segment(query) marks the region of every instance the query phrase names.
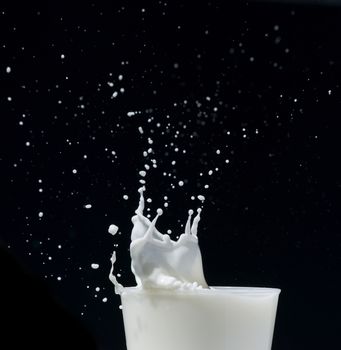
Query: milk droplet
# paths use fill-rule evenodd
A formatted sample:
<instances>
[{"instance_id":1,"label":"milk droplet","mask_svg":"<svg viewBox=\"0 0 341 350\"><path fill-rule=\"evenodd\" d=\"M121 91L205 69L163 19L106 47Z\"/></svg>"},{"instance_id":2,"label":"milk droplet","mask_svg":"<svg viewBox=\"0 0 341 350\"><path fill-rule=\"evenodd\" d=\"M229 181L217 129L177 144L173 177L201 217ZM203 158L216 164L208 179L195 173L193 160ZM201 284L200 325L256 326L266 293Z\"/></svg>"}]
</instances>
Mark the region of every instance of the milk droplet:
<instances>
[{"instance_id":1,"label":"milk droplet","mask_svg":"<svg viewBox=\"0 0 341 350\"><path fill-rule=\"evenodd\" d=\"M123 195L123 199L126 200L128 200L129 196L127 195Z\"/></svg>"},{"instance_id":2,"label":"milk droplet","mask_svg":"<svg viewBox=\"0 0 341 350\"><path fill-rule=\"evenodd\" d=\"M115 235L117 232L119 228L117 228L119 227L113 224L111 224L108 229L108 231L110 234Z\"/></svg>"},{"instance_id":3,"label":"milk droplet","mask_svg":"<svg viewBox=\"0 0 341 350\"><path fill-rule=\"evenodd\" d=\"M183 181L179 181L178 184L181 188L184 184L184 182Z\"/></svg>"},{"instance_id":4,"label":"milk droplet","mask_svg":"<svg viewBox=\"0 0 341 350\"><path fill-rule=\"evenodd\" d=\"M89 209L93 208L92 207L92 205L91 204L88 204L84 205L84 208Z\"/></svg>"},{"instance_id":5,"label":"milk droplet","mask_svg":"<svg viewBox=\"0 0 341 350\"><path fill-rule=\"evenodd\" d=\"M198 195L197 197L200 201L204 201L205 199L206 198L202 195Z\"/></svg>"},{"instance_id":6,"label":"milk droplet","mask_svg":"<svg viewBox=\"0 0 341 350\"><path fill-rule=\"evenodd\" d=\"M44 214L43 212L39 212L38 215L39 218L42 218Z\"/></svg>"},{"instance_id":7,"label":"milk droplet","mask_svg":"<svg viewBox=\"0 0 341 350\"><path fill-rule=\"evenodd\" d=\"M135 115L135 112L131 111L129 112L127 112L127 116L130 117Z\"/></svg>"},{"instance_id":8,"label":"milk droplet","mask_svg":"<svg viewBox=\"0 0 341 350\"><path fill-rule=\"evenodd\" d=\"M101 291L100 290L100 287L96 287L95 290L97 292Z\"/></svg>"},{"instance_id":9,"label":"milk droplet","mask_svg":"<svg viewBox=\"0 0 341 350\"><path fill-rule=\"evenodd\" d=\"M78 173L77 172L77 169L73 169L72 172L74 174Z\"/></svg>"},{"instance_id":10,"label":"milk droplet","mask_svg":"<svg viewBox=\"0 0 341 350\"><path fill-rule=\"evenodd\" d=\"M147 176L146 175L146 171L142 170L143 171L139 171L139 175L143 177Z\"/></svg>"},{"instance_id":11,"label":"milk droplet","mask_svg":"<svg viewBox=\"0 0 341 350\"><path fill-rule=\"evenodd\" d=\"M6 69L6 73L10 73L11 71L11 67L7 66Z\"/></svg>"},{"instance_id":12,"label":"milk droplet","mask_svg":"<svg viewBox=\"0 0 341 350\"><path fill-rule=\"evenodd\" d=\"M104 297L102 300L103 303L106 303L108 299L106 298L108 297Z\"/></svg>"},{"instance_id":13,"label":"milk droplet","mask_svg":"<svg viewBox=\"0 0 341 350\"><path fill-rule=\"evenodd\" d=\"M58 281L61 281L62 278L59 276L57 278Z\"/></svg>"},{"instance_id":14,"label":"milk droplet","mask_svg":"<svg viewBox=\"0 0 341 350\"><path fill-rule=\"evenodd\" d=\"M92 263L91 266L92 269L98 269L99 268L99 264L95 263Z\"/></svg>"},{"instance_id":15,"label":"milk droplet","mask_svg":"<svg viewBox=\"0 0 341 350\"><path fill-rule=\"evenodd\" d=\"M142 127L140 126L138 129L141 134L145 133L144 132Z\"/></svg>"}]
</instances>

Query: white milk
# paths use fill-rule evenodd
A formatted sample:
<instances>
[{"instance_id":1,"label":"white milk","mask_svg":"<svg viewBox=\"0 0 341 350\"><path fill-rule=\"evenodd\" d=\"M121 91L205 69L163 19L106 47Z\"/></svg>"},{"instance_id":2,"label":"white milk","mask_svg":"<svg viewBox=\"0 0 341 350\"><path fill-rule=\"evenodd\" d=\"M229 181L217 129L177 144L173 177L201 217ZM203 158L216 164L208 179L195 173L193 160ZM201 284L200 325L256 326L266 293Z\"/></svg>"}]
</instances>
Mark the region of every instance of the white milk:
<instances>
[{"instance_id":1,"label":"white milk","mask_svg":"<svg viewBox=\"0 0 341 350\"><path fill-rule=\"evenodd\" d=\"M143 187L139 189L140 195L139 205L136 211L136 215L132 217L133 227L131 235L131 239L130 252L132 260L132 269L138 286L142 286L145 288L165 288L167 289L208 287L204 277L202 265L201 253L199 248L197 234L197 228L200 217L200 208L195 218L191 227L191 218L194 212L190 210L184 233L175 241L171 240L169 235L160 233L155 227L157 220L162 213L162 209L157 209L157 214L152 223L148 218L143 215L144 205L144 200L143 191L146 189Z\"/></svg>"},{"instance_id":2,"label":"white milk","mask_svg":"<svg viewBox=\"0 0 341 350\"><path fill-rule=\"evenodd\" d=\"M137 288L125 288L121 296L127 347L128 350L270 350L271 346L279 291L279 289L226 287L195 290L169 290L153 289L147 290Z\"/></svg>"},{"instance_id":3,"label":"white milk","mask_svg":"<svg viewBox=\"0 0 341 350\"><path fill-rule=\"evenodd\" d=\"M162 209L157 209L157 214L152 223L147 217L143 215L145 204L143 193L146 188L142 187L139 189L140 197L139 204L132 219L133 227L131 234L130 252L132 261L131 268L137 282L137 286L142 288L181 289L195 289L208 288L203 272L201 253L198 243L197 231L201 209L197 209L197 214L191 223L193 210L190 210L184 233L180 235L177 241L171 240L169 235L160 233L155 227L157 220L162 213ZM118 283L113 273L113 265L109 277L114 284L116 291L121 291L122 287ZM115 251L112 258L112 265L115 261Z\"/></svg>"},{"instance_id":4,"label":"white milk","mask_svg":"<svg viewBox=\"0 0 341 350\"><path fill-rule=\"evenodd\" d=\"M115 286L115 292L121 296L124 324L128 350L270 350L275 320L278 298L280 290L269 288L224 287L208 287L203 272L201 254L198 243L197 232L201 209L197 209L197 214L191 223L194 211L190 210L184 233L180 235L177 241L171 240L169 235L160 233L155 226L162 210L158 208L156 217L151 221L143 215L145 203L143 194L145 187L139 188L140 196L139 205L132 218L133 226L131 237L130 253L132 260L131 269L135 276L137 287L126 288L119 284L114 274L115 251L111 257L112 265L109 277Z\"/></svg>"}]
</instances>

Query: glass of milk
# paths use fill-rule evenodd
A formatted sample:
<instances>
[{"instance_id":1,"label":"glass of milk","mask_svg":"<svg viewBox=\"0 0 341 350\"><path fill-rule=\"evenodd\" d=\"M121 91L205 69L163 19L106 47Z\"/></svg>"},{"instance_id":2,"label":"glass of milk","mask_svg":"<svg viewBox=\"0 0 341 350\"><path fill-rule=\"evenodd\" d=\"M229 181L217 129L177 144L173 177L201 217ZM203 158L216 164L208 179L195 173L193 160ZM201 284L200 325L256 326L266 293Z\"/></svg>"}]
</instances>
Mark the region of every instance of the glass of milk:
<instances>
[{"instance_id":1,"label":"glass of milk","mask_svg":"<svg viewBox=\"0 0 341 350\"><path fill-rule=\"evenodd\" d=\"M216 287L188 290L146 289L138 287L123 288L121 296L123 316L127 346L127 350L270 350L272 341L278 299L280 290L273 288L234 287Z\"/></svg>"}]
</instances>

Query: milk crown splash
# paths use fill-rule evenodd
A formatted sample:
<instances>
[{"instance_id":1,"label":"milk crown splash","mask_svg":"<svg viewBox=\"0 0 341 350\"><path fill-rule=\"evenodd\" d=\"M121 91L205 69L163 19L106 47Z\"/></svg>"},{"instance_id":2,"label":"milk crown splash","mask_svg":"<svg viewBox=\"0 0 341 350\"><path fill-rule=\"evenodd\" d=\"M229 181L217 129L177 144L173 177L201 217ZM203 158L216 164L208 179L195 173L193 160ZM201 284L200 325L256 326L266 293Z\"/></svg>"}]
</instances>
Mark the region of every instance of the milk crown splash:
<instances>
[{"instance_id":1,"label":"milk crown splash","mask_svg":"<svg viewBox=\"0 0 341 350\"><path fill-rule=\"evenodd\" d=\"M139 204L132 219L133 227L131 234L130 255L131 253L131 268L138 286L144 288L175 289L185 289L208 288L203 272L201 253L198 243L197 232L201 209L199 207L191 225L193 210L189 210L188 219L185 228L185 232L175 241L170 238L168 234L163 234L156 229L156 223L158 219L162 214L162 209L158 209L155 218L151 221L143 215L145 204L143 193L146 187L139 188L140 197ZM115 286L115 292L119 294L123 291L123 286L118 283L113 273L113 265L109 277ZM112 258L112 265L115 263L116 256L114 251Z\"/></svg>"}]
</instances>

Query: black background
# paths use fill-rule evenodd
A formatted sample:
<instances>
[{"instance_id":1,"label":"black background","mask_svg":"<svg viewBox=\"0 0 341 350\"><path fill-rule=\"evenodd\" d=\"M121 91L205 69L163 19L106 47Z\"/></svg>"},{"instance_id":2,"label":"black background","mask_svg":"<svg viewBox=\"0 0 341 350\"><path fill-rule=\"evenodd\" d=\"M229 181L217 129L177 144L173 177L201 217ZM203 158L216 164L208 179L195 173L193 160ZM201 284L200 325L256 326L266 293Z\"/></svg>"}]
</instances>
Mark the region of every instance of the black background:
<instances>
[{"instance_id":1,"label":"black background","mask_svg":"<svg viewBox=\"0 0 341 350\"><path fill-rule=\"evenodd\" d=\"M108 280L110 254L118 242L118 264L124 285L134 284L129 268L129 242L130 218L137 203L138 172L147 160L141 153L149 148L147 138L152 137L154 153L149 157L157 160L158 167L147 173L147 195L153 199L151 211L164 204L163 196L168 195L169 206L159 224L161 230L171 229L179 233L189 208L199 206L200 202L191 200L192 195L204 194L206 198L199 235L206 277L210 285L240 285L281 287L273 350L338 348L340 329L339 315L341 311L339 297L341 235L339 211L340 177L340 148L341 8L336 6L246 2L179 2L113 3L76 4L56 2L43 5L19 4L0 5L0 63L2 204L1 254L2 288L2 317L7 326L2 331L3 343L6 338L15 349L21 341L38 348L62 348L125 349L124 334L118 298ZM118 224L122 234L114 238L106 232L110 223ZM98 270L91 269L92 262L101 265ZM122 86L125 91L111 98ZM129 111L140 111L128 118ZM145 132L141 135L138 130L139 125ZM217 168L212 176L206 173ZM92 209L83 208L90 202ZM180 179L186 184L178 187Z\"/></svg>"}]
</instances>

